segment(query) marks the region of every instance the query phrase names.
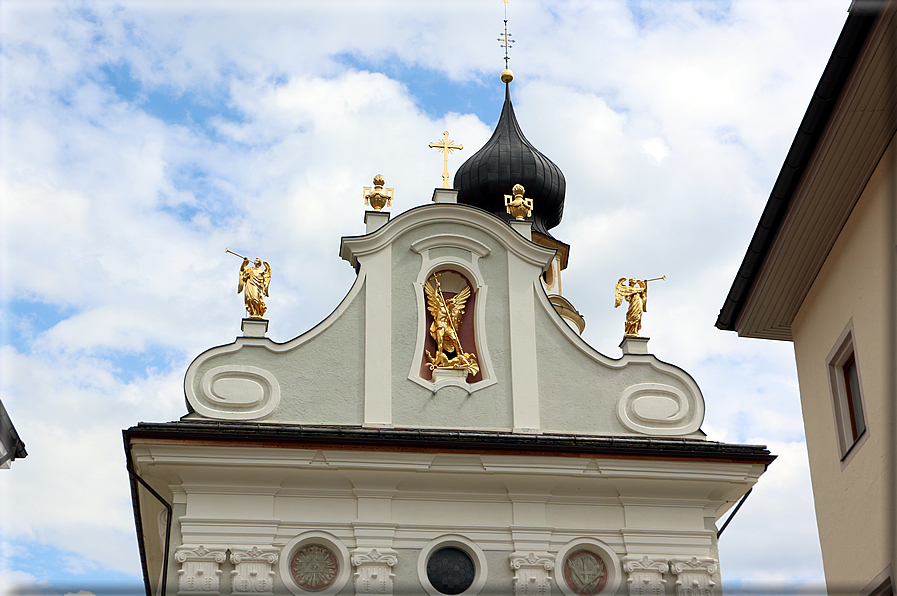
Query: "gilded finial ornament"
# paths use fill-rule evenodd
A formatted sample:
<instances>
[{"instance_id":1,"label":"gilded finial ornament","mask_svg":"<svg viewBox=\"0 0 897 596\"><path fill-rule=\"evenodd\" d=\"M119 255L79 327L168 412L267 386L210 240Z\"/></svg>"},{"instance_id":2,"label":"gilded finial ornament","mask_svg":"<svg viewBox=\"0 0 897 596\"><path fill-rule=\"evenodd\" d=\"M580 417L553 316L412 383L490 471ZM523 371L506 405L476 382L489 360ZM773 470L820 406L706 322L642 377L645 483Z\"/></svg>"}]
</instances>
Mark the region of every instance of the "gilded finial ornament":
<instances>
[{"instance_id":1,"label":"gilded finial ornament","mask_svg":"<svg viewBox=\"0 0 897 596\"><path fill-rule=\"evenodd\" d=\"M449 132L444 130L444 137L442 141L429 143L429 148L436 148L444 154L444 170L442 174L443 183L442 188L450 188L449 182L448 157L455 150L462 150L464 145L458 144L448 138Z\"/></svg>"},{"instance_id":2,"label":"gilded finial ornament","mask_svg":"<svg viewBox=\"0 0 897 596\"><path fill-rule=\"evenodd\" d=\"M642 314L646 311L647 297L647 283L652 281L665 280L665 275L659 278L641 280L630 278L626 286L626 277L621 277L616 284L615 291L615 308L620 306L624 298L629 304L626 316L624 336L633 337L640 337L641 323Z\"/></svg>"},{"instance_id":3,"label":"gilded finial ornament","mask_svg":"<svg viewBox=\"0 0 897 596\"><path fill-rule=\"evenodd\" d=\"M365 205L369 205L376 211L380 211L386 206L391 206L391 202L393 198L394 188L384 188L385 180L381 174L377 174L373 180L374 187L364 187L363 193Z\"/></svg>"},{"instance_id":4,"label":"gilded finial ornament","mask_svg":"<svg viewBox=\"0 0 897 596\"><path fill-rule=\"evenodd\" d=\"M426 350L430 370L441 368L464 370L474 376L480 371L475 354L464 352L460 342L458 331L461 326L466 303L472 292L469 285L449 299L445 298L441 289L437 272L426 282L424 289L427 301L427 308L433 320L429 330L431 336L436 342L436 356Z\"/></svg>"},{"instance_id":5,"label":"gilded finial ornament","mask_svg":"<svg viewBox=\"0 0 897 596\"><path fill-rule=\"evenodd\" d=\"M515 184L512 189L512 195L504 195L507 214L508 213L517 220L522 220L531 216L533 208L533 199L524 197L525 188L520 184Z\"/></svg>"},{"instance_id":6,"label":"gilded finial ornament","mask_svg":"<svg viewBox=\"0 0 897 596\"><path fill-rule=\"evenodd\" d=\"M244 302L248 318L262 319L267 309L263 299L269 295L268 290L271 277L271 267L269 263L258 258L251 262L248 258L238 254L226 248L226 252L242 258L243 262L239 272L237 293L244 292Z\"/></svg>"}]
</instances>

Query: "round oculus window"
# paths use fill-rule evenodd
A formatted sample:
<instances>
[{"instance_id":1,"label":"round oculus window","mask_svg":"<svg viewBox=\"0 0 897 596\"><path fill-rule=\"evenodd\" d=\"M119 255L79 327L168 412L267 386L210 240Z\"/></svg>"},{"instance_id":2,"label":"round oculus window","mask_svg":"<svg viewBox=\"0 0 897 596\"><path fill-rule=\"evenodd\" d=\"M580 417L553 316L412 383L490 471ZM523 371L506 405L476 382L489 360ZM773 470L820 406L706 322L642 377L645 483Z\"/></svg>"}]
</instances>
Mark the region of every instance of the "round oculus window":
<instances>
[{"instance_id":1,"label":"round oculus window","mask_svg":"<svg viewBox=\"0 0 897 596\"><path fill-rule=\"evenodd\" d=\"M592 596L601 591L606 585L608 577L606 565L600 556L589 550L582 549L569 554L564 561L563 570L564 579L568 587L576 594L580 596Z\"/></svg>"},{"instance_id":2,"label":"round oculus window","mask_svg":"<svg viewBox=\"0 0 897 596\"><path fill-rule=\"evenodd\" d=\"M476 567L470 556L461 549L454 547L445 547L434 552L428 560L426 570L428 579L433 587L442 594L453 595L461 594L472 586L476 573Z\"/></svg>"},{"instance_id":3,"label":"round oculus window","mask_svg":"<svg viewBox=\"0 0 897 596\"><path fill-rule=\"evenodd\" d=\"M332 585L336 579L339 571L339 565L336 555L328 548L319 544L309 544L297 550L290 561L290 571L293 580L301 589L312 592L324 590Z\"/></svg>"}]
</instances>

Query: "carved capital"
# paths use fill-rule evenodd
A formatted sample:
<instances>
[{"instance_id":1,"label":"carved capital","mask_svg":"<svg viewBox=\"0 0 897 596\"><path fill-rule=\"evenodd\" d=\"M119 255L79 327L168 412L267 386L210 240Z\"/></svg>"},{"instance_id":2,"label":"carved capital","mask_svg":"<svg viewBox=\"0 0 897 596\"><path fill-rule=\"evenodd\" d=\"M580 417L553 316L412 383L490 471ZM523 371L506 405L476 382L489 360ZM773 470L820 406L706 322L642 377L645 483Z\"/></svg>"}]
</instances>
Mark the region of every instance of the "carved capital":
<instances>
[{"instance_id":1,"label":"carved capital","mask_svg":"<svg viewBox=\"0 0 897 596\"><path fill-rule=\"evenodd\" d=\"M350 560L352 565L356 568L354 575L356 595L392 595L395 576L392 572L392 567L396 565L398 557L396 551L387 548L385 549L357 549L352 552Z\"/></svg>"},{"instance_id":2,"label":"carved capital","mask_svg":"<svg viewBox=\"0 0 897 596\"><path fill-rule=\"evenodd\" d=\"M676 590L677 596L714 596L714 589L715 583L712 579L712 575L718 571L718 562L714 559L693 557L689 559L671 559L671 569L678 577L676 584Z\"/></svg>"},{"instance_id":3,"label":"carved capital","mask_svg":"<svg viewBox=\"0 0 897 596\"><path fill-rule=\"evenodd\" d=\"M670 570L666 559L651 559L646 556L639 558L630 556L623 559L623 570L630 575L627 579L628 596L650 596L666 594L664 586L666 582L662 575Z\"/></svg>"},{"instance_id":4,"label":"carved capital","mask_svg":"<svg viewBox=\"0 0 897 596\"><path fill-rule=\"evenodd\" d=\"M550 573L555 564L555 556L548 553L529 553L515 552L509 556L510 567L515 571L513 581L515 596L550 596L552 579Z\"/></svg>"},{"instance_id":5,"label":"carved capital","mask_svg":"<svg viewBox=\"0 0 897 596\"><path fill-rule=\"evenodd\" d=\"M274 547L261 547L253 546L249 548L235 546L231 548L230 562L235 565L235 569L231 572L232 591L237 594L256 594L266 596L273 596L273 590L275 573L272 567L278 560L278 549Z\"/></svg>"},{"instance_id":6,"label":"carved capital","mask_svg":"<svg viewBox=\"0 0 897 596\"><path fill-rule=\"evenodd\" d=\"M555 564L555 556L547 553L542 553L538 554L531 552L525 555L519 552L515 552L509 556L510 562L510 566L514 569L542 567L549 571L553 569Z\"/></svg>"},{"instance_id":7,"label":"carved capital","mask_svg":"<svg viewBox=\"0 0 897 596\"><path fill-rule=\"evenodd\" d=\"M272 565L277 562L279 549L272 547L266 547L261 549L257 546L253 546L246 550L239 547L231 547L231 555L230 559L232 563L237 564L245 562L253 562L257 561L266 563Z\"/></svg>"},{"instance_id":8,"label":"carved capital","mask_svg":"<svg viewBox=\"0 0 897 596\"><path fill-rule=\"evenodd\" d=\"M220 547L209 549L200 544L198 547L181 546L176 549L175 560L181 563L181 568L178 572L178 596L215 594L219 593L221 571L219 565L226 559L226 549Z\"/></svg>"}]
</instances>

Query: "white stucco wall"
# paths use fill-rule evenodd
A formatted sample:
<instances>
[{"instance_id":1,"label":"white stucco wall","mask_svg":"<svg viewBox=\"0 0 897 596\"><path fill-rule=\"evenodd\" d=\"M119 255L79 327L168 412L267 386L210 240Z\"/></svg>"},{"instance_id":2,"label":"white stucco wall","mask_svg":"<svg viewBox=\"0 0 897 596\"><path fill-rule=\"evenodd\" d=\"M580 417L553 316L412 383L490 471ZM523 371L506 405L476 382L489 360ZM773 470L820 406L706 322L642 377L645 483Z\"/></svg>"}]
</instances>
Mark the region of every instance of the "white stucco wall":
<instances>
[{"instance_id":1,"label":"white stucco wall","mask_svg":"<svg viewBox=\"0 0 897 596\"><path fill-rule=\"evenodd\" d=\"M894 429L886 426L886 373L897 367L893 354L888 358L888 338L892 333L894 304L888 304L887 284L895 282L895 272L887 269L895 262L889 257L895 248L889 218L893 218L895 149L893 141L868 183L792 324L792 329L818 524L828 589L861 589L886 567L885 542L888 530L886 508L895 506L887 502L883 479L887 453L887 441L894 441ZM853 326L856 359L858 364L868 437L842 465L826 359L850 321Z\"/></svg>"}]
</instances>

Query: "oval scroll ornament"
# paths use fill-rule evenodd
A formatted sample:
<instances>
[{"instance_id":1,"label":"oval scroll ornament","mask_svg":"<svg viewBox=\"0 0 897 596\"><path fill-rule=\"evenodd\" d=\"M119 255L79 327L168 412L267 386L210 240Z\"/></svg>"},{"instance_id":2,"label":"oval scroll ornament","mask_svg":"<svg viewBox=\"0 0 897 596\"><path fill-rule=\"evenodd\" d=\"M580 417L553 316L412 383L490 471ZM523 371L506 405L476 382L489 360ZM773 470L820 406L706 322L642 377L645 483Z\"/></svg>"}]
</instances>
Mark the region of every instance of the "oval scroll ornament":
<instances>
[{"instance_id":1,"label":"oval scroll ornament","mask_svg":"<svg viewBox=\"0 0 897 596\"><path fill-rule=\"evenodd\" d=\"M625 427L638 433L659 436L671 436L688 434L698 430L701 421L697 416L694 400L677 387L656 383L640 383L629 387L623 391L618 402L618 415L621 422Z\"/></svg>"},{"instance_id":2,"label":"oval scroll ornament","mask_svg":"<svg viewBox=\"0 0 897 596\"><path fill-rule=\"evenodd\" d=\"M214 419L239 420L250 420L262 418L274 411L280 400L280 387L274 376L267 370L253 366L239 365L227 365L214 368L206 372L201 379L201 394L192 399L188 394L188 399L195 410L202 415Z\"/></svg>"}]
</instances>

